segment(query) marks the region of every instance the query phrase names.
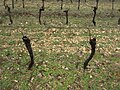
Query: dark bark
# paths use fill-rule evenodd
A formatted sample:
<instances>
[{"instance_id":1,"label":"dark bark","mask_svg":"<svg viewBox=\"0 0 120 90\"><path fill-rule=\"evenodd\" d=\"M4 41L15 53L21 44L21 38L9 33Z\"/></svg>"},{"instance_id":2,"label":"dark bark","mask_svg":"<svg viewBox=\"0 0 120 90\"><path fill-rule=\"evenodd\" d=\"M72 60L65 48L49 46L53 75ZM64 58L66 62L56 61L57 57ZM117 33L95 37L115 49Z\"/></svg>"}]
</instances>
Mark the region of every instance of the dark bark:
<instances>
[{"instance_id":1,"label":"dark bark","mask_svg":"<svg viewBox=\"0 0 120 90\"><path fill-rule=\"evenodd\" d=\"M80 0L78 0L78 11L80 7Z\"/></svg>"},{"instance_id":2,"label":"dark bark","mask_svg":"<svg viewBox=\"0 0 120 90\"><path fill-rule=\"evenodd\" d=\"M44 8L43 7L39 9L39 23L42 24L41 21L41 14L43 10L44 12Z\"/></svg>"},{"instance_id":3,"label":"dark bark","mask_svg":"<svg viewBox=\"0 0 120 90\"><path fill-rule=\"evenodd\" d=\"M99 0L96 0L96 6L98 10L98 6Z\"/></svg>"},{"instance_id":4,"label":"dark bark","mask_svg":"<svg viewBox=\"0 0 120 90\"><path fill-rule=\"evenodd\" d=\"M118 20L118 25L120 25L120 17Z\"/></svg>"},{"instance_id":5,"label":"dark bark","mask_svg":"<svg viewBox=\"0 0 120 90\"><path fill-rule=\"evenodd\" d=\"M4 6L6 6L6 0L4 0L3 3Z\"/></svg>"},{"instance_id":6,"label":"dark bark","mask_svg":"<svg viewBox=\"0 0 120 90\"><path fill-rule=\"evenodd\" d=\"M44 1L46 0L42 0L42 8L44 8Z\"/></svg>"},{"instance_id":7,"label":"dark bark","mask_svg":"<svg viewBox=\"0 0 120 90\"><path fill-rule=\"evenodd\" d=\"M22 39L29 53L31 60L30 65L29 63L28 69L30 70L34 64L34 58L33 51L31 45L30 40L27 36L23 36Z\"/></svg>"},{"instance_id":8,"label":"dark bark","mask_svg":"<svg viewBox=\"0 0 120 90\"><path fill-rule=\"evenodd\" d=\"M112 0L112 10L114 10L114 4L115 0Z\"/></svg>"},{"instance_id":9,"label":"dark bark","mask_svg":"<svg viewBox=\"0 0 120 90\"><path fill-rule=\"evenodd\" d=\"M68 24L68 11L70 10L66 10L64 11L66 15L66 24Z\"/></svg>"},{"instance_id":10,"label":"dark bark","mask_svg":"<svg viewBox=\"0 0 120 90\"><path fill-rule=\"evenodd\" d=\"M61 0L61 11L63 8L63 0Z\"/></svg>"},{"instance_id":11,"label":"dark bark","mask_svg":"<svg viewBox=\"0 0 120 90\"><path fill-rule=\"evenodd\" d=\"M22 0L23 8L25 8L25 5L24 0Z\"/></svg>"},{"instance_id":12,"label":"dark bark","mask_svg":"<svg viewBox=\"0 0 120 90\"><path fill-rule=\"evenodd\" d=\"M84 68L83 66L84 70L87 69L87 66L89 62L93 57L95 53L96 45L96 38L91 39L91 37L89 42L91 46L91 52L90 56L86 59L84 63Z\"/></svg>"},{"instance_id":13,"label":"dark bark","mask_svg":"<svg viewBox=\"0 0 120 90\"><path fill-rule=\"evenodd\" d=\"M13 21L11 15L11 10L9 6L7 5L6 4L5 9L7 9L8 15L10 21L9 25L13 24Z\"/></svg>"},{"instance_id":14,"label":"dark bark","mask_svg":"<svg viewBox=\"0 0 120 90\"><path fill-rule=\"evenodd\" d=\"M74 3L72 2L74 1L70 0L71 3Z\"/></svg>"},{"instance_id":15,"label":"dark bark","mask_svg":"<svg viewBox=\"0 0 120 90\"><path fill-rule=\"evenodd\" d=\"M12 7L14 10L14 0L12 0Z\"/></svg>"},{"instance_id":16,"label":"dark bark","mask_svg":"<svg viewBox=\"0 0 120 90\"><path fill-rule=\"evenodd\" d=\"M96 21L95 20L97 7L94 7L94 11L93 9L94 14L92 22L93 22L94 26L96 26Z\"/></svg>"}]
</instances>

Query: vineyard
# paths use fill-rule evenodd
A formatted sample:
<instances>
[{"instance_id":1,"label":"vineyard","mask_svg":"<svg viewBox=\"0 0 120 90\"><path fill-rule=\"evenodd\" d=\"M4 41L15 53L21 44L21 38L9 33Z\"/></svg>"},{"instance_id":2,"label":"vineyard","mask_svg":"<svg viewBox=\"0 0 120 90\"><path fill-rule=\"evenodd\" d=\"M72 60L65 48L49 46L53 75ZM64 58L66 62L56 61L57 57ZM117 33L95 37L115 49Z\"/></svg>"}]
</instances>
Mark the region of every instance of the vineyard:
<instances>
[{"instance_id":1,"label":"vineyard","mask_svg":"<svg viewBox=\"0 0 120 90\"><path fill-rule=\"evenodd\" d=\"M0 90L120 90L120 0L1 0L0 3L0 65Z\"/></svg>"}]
</instances>

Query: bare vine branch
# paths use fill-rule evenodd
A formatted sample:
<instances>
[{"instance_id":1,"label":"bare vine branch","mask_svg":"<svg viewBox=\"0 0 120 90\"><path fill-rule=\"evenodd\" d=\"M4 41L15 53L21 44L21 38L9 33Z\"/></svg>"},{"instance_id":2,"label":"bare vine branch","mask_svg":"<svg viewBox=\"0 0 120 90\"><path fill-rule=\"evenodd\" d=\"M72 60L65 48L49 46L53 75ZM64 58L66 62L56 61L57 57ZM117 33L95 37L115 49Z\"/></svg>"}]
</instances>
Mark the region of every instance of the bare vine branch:
<instances>
[{"instance_id":1,"label":"bare vine branch","mask_svg":"<svg viewBox=\"0 0 120 90\"><path fill-rule=\"evenodd\" d=\"M78 11L80 7L80 0L78 0Z\"/></svg>"},{"instance_id":2,"label":"bare vine branch","mask_svg":"<svg viewBox=\"0 0 120 90\"><path fill-rule=\"evenodd\" d=\"M63 0L61 0L61 11L63 8Z\"/></svg>"},{"instance_id":3,"label":"bare vine branch","mask_svg":"<svg viewBox=\"0 0 120 90\"><path fill-rule=\"evenodd\" d=\"M44 12L44 8L43 7L39 9L39 23L42 24L41 21L41 14L43 10Z\"/></svg>"},{"instance_id":4,"label":"bare vine branch","mask_svg":"<svg viewBox=\"0 0 120 90\"><path fill-rule=\"evenodd\" d=\"M93 57L95 53L96 45L96 38L95 37L91 39L91 34L89 29L89 34L90 40L89 38L89 43L91 46L91 53L89 57L85 60L83 70L84 68L84 72L86 68L87 70L87 66L89 62Z\"/></svg>"},{"instance_id":5,"label":"bare vine branch","mask_svg":"<svg viewBox=\"0 0 120 90\"><path fill-rule=\"evenodd\" d=\"M31 61L28 67L28 70L30 70L34 64L34 58L33 51L31 46L30 39L26 36L23 35L22 39L29 53L31 60Z\"/></svg>"},{"instance_id":6,"label":"bare vine branch","mask_svg":"<svg viewBox=\"0 0 120 90\"><path fill-rule=\"evenodd\" d=\"M97 7L92 7L94 8L93 12L94 12L93 20L92 21L94 25L95 26L96 26L96 22L95 19L96 15Z\"/></svg>"},{"instance_id":7,"label":"bare vine branch","mask_svg":"<svg viewBox=\"0 0 120 90\"><path fill-rule=\"evenodd\" d=\"M9 6L7 5L5 5L5 9L7 9L8 15L10 21L9 25L13 24L13 21L11 15L11 10Z\"/></svg>"},{"instance_id":8,"label":"bare vine branch","mask_svg":"<svg viewBox=\"0 0 120 90\"><path fill-rule=\"evenodd\" d=\"M64 11L66 15L66 24L68 24L68 11L70 10L64 10Z\"/></svg>"}]
</instances>

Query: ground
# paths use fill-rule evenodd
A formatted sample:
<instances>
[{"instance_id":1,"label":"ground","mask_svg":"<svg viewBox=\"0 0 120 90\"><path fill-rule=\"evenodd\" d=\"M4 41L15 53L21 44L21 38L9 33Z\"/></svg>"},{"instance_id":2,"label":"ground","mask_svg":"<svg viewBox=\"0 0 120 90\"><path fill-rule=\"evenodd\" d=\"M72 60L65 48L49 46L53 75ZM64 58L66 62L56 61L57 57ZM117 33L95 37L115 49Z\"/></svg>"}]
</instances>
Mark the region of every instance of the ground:
<instances>
[{"instance_id":1,"label":"ground","mask_svg":"<svg viewBox=\"0 0 120 90\"><path fill-rule=\"evenodd\" d=\"M27 0L25 3L25 7L23 10L21 1L15 2L15 8L11 9L11 13L13 21L13 25L9 25L9 19L4 8L2 1L0 1L0 61L0 86L1 90L61 90L120 90L120 27L118 24L118 20L120 17L120 1L116 0L114 10L111 9L111 2L100 0L99 7L97 11L96 19L97 27L93 26L92 20L93 14L93 8L90 7L95 5L95 1L91 0L86 4L82 0L80 10L77 10L77 2L72 3L68 0L65 0L63 10L60 9L60 2L57 3L56 0L50 1L47 0L45 3L45 11L43 11L41 19L42 23L40 26L38 18L38 12L42 2L38 0L32 1ZM97 41L96 52L94 56L88 66L88 68L84 73L83 68L83 64L86 59L90 54L91 48L89 44L89 34L88 30L91 30L92 37L96 37ZM26 35L26 36L30 38L32 47L34 52L34 56L35 64L30 71L27 69L30 59L28 52L22 40L22 33ZM65 13L62 11L67 9L69 9L69 23L67 26L65 23ZM7 3L11 8L11 2L8 0Z\"/></svg>"}]
</instances>

